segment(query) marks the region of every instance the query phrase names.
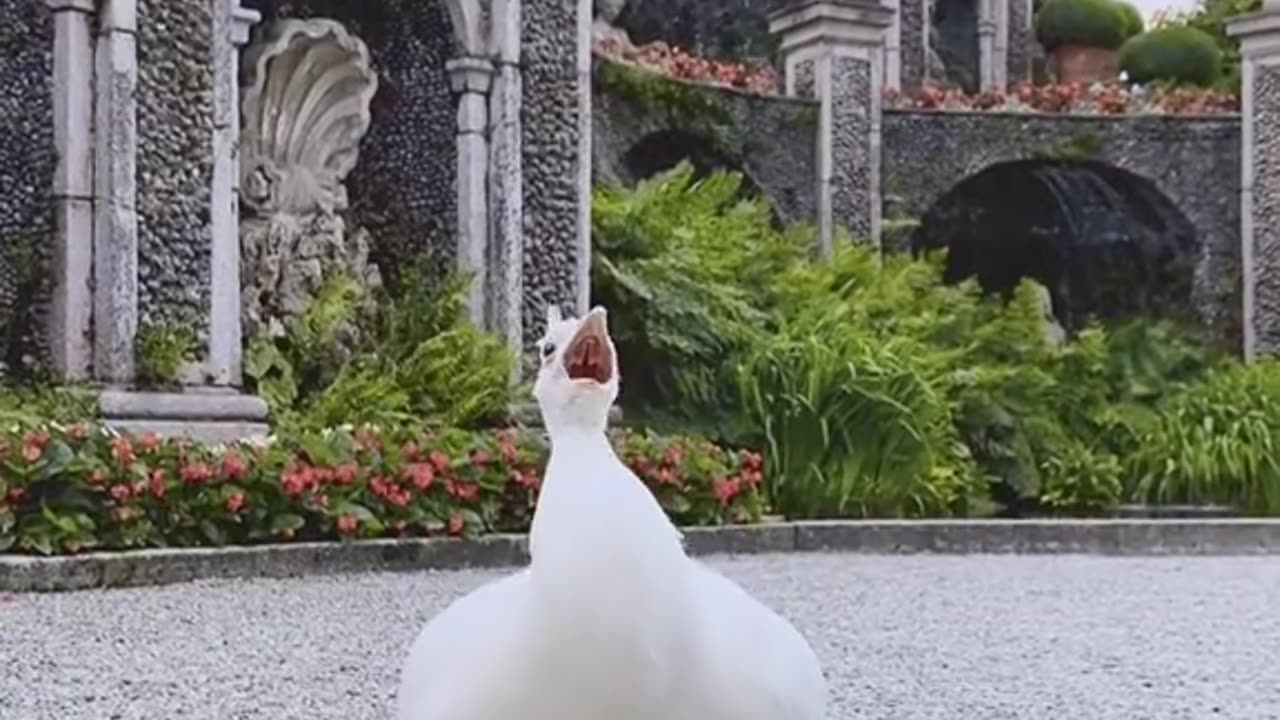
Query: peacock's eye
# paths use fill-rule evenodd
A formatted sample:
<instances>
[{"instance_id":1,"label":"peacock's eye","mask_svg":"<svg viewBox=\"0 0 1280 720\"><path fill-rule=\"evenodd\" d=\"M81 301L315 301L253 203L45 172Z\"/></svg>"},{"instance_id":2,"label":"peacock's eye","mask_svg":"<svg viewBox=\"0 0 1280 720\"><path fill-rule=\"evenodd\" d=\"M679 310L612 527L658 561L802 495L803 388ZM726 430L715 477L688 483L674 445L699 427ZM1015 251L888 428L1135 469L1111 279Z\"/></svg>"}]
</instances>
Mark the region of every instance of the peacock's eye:
<instances>
[{"instance_id":1,"label":"peacock's eye","mask_svg":"<svg viewBox=\"0 0 1280 720\"><path fill-rule=\"evenodd\" d=\"M550 358L554 354L556 349L554 344L550 342L545 342L542 347L542 357L545 359Z\"/></svg>"}]
</instances>

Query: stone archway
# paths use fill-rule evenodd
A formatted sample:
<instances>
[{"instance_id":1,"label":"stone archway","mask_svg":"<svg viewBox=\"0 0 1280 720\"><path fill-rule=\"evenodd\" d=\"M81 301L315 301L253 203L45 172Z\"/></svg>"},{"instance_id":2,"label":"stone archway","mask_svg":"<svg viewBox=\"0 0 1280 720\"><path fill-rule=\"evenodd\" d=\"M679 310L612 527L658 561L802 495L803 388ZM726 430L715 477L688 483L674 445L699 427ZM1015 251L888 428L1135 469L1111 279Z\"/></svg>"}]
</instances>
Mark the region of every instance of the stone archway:
<instances>
[{"instance_id":1,"label":"stone archway","mask_svg":"<svg viewBox=\"0 0 1280 720\"><path fill-rule=\"evenodd\" d=\"M1022 278L1033 278L1048 287L1056 316L1068 329L1078 329L1093 318L1115 319L1137 315L1191 316L1194 271L1201 244L1195 228L1185 215L1151 180L1102 162L1037 159L996 163L956 184L931 205L910 240L914 253L947 247L946 280L953 282L975 276L986 291L1008 293Z\"/></svg>"},{"instance_id":2,"label":"stone archway","mask_svg":"<svg viewBox=\"0 0 1280 720\"><path fill-rule=\"evenodd\" d=\"M630 146L621 159L621 169L627 182L637 182L672 168L686 160L692 165L698 177L704 177L716 171L731 171L743 174L743 191L753 196L761 194L756 182L745 172L742 162L717 147L713 139L699 134L676 130L662 130L648 134Z\"/></svg>"}]
</instances>

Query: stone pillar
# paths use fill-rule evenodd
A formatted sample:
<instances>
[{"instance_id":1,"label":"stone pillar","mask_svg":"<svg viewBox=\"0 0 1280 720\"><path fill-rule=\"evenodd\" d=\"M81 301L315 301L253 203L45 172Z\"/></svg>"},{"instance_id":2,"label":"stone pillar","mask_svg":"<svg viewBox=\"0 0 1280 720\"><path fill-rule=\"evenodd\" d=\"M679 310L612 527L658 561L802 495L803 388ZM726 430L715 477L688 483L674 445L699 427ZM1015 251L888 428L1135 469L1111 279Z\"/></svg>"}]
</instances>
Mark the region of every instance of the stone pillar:
<instances>
[{"instance_id":1,"label":"stone pillar","mask_svg":"<svg viewBox=\"0 0 1280 720\"><path fill-rule=\"evenodd\" d=\"M892 20L893 10L869 0L806 0L789 2L770 15L770 30L778 38L790 93L817 98L820 104L817 144L818 221L820 252L827 257L834 252L835 226L843 226L853 238L879 244L880 219L880 143L881 97L879 79L884 77L884 35Z\"/></svg>"},{"instance_id":2,"label":"stone pillar","mask_svg":"<svg viewBox=\"0 0 1280 720\"><path fill-rule=\"evenodd\" d=\"M240 0L214 0L212 51L214 67L213 124L213 167L210 210L211 242L209 346L206 376L211 385L240 386L242 379L242 348L239 213L239 167L238 144L240 132L239 72L239 48L248 42L250 28L261 19L260 13L239 7Z\"/></svg>"},{"instance_id":3,"label":"stone pillar","mask_svg":"<svg viewBox=\"0 0 1280 720\"><path fill-rule=\"evenodd\" d=\"M995 41L997 28L994 16L994 7L999 0L979 0L978 7L977 29L979 53L979 86L981 90L992 90L996 88L995 51Z\"/></svg>"},{"instance_id":4,"label":"stone pillar","mask_svg":"<svg viewBox=\"0 0 1280 720\"><path fill-rule=\"evenodd\" d=\"M1228 26L1228 32L1241 40L1242 66L1242 176L1241 190L1244 354L1247 360L1280 354L1280 0L1266 0L1261 11L1234 20Z\"/></svg>"},{"instance_id":5,"label":"stone pillar","mask_svg":"<svg viewBox=\"0 0 1280 720\"><path fill-rule=\"evenodd\" d=\"M460 270L472 276L467 305L470 320L479 328L485 325L489 223L489 211L487 193L489 156L488 139L488 96L495 68L489 60L477 57L461 57L449 61L446 66L454 92L460 94L457 119L457 205L458 219L457 260Z\"/></svg>"},{"instance_id":6,"label":"stone pillar","mask_svg":"<svg viewBox=\"0 0 1280 720\"><path fill-rule=\"evenodd\" d=\"M575 247L576 310L580 317L589 311L590 299L592 186L592 141L594 131L592 117L592 47L594 12L593 0L576 0L576 41L577 149L575 166L577 215Z\"/></svg>"},{"instance_id":7,"label":"stone pillar","mask_svg":"<svg viewBox=\"0 0 1280 720\"><path fill-rule=\"evenodd\" d=\"M93 121L95 0L47 0L54 15L55 35L53 53L53 92L54 136L58 159L52 189L55 218L55 231L52 266L54 275L50 313L49 342L55 371L63 380L80 381L88 379L92 367L91 318L93 299L92 295L94 159Z\"/></svg>"},{"instance_id":8,"label":"stone pillar","mask_svg":"<svg viewBox=\"0 0 1280 720\"><path fill-rule=\"evenodd\" d=\"M137 147L136 114L137 58L136 46L137 0L103 0L98 4L96 61L94 250L93 254L94 378L109 383L130 383L135 373L135 340L138 322L138 237L135 176Z\"/></svg>"},{"instance_id":9,"label":"stone pillar","mask_svg":"<svg viewBox=\"0 0 1280 720\"><path fill-rule=\"evenodd\" d=\"M884 53L884 73L883 84L885 88L898 91L902 89L902 15L901 6L904 0L885 0L886 7L890 7L894 12L891 24L886 35Z\"/></svg>"},{"instance_id":10,"label":"stone pillar","mask_svg":"<svg viewBox=\"0 0 1280 720\"><path fill-rule=\"evenodd\" d=\"M992 88L997 89L1003 89L1008 86L1009 66L1010 18L1009 8L1011 0L990 0L993 4L993 20L995 24L993 43L992 70Z\"/></svg>"},{"instance_id":11,"label":"stone pillar","mask_svg":"<svg viewBox=\"0 0 1280 720\"><path fill-rule=\"evenodd\" d=\"M929 65L929 32L930 0L897 0L897 8L899 84L900 89L908 91L918 90L925 82ZM892 38L888 44L892 46Z\"/></svg>"},{"instance_id":12,"label":"stone pillar","mask_svg":"<svg viewBox=\"0 0 1280 720\"><path fill-rule=\"evenodd\" d=\"M524 236L522 140L521 113L522 82L520 65L522 0L492 0L492 52L496 65L489 110L490 142L489 173L489 252L487 257L488 275L486 321L489 329L500 334L514 348L521 348L523 339L523 320L522 316Z\"/></svg>"}]
</instances>

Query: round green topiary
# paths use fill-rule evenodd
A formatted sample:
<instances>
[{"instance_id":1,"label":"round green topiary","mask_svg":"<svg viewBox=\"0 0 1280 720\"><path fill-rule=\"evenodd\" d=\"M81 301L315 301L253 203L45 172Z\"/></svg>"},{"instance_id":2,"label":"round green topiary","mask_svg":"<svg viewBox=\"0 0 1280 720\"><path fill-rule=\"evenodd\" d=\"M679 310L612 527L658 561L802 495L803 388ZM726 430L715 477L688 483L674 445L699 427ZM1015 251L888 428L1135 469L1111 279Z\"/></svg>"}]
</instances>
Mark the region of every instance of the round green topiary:
<instances>
[{"instance_id":1,"label":"round green topiary","mask_svg":"<svg viewBox=\"0 0 1280 720\"><path fill-rule=\"evenodd\" d=\"M1076 45L1109 49L1116 49L1125 42L1127 24L1126 15L1114 0L1047 0L1037 14L1035 22L1036 39L1050 52L1063 45Z\"/></svg>"},{"instance_id":2,"label":"round green topiary","mask_svg":"<svg viewBox=\"0 0 1280 720\"><path fill-rule=\"evenodd\" d=\"M1169 27L1154 30L1134 37L1125 43L1119 53L1119 66L1127 74L1130 81L1140 83L1162 80L1208 87L1220 77L1222 66L1222 54L1211 36L1200 30L1189 27Z\"/></svg>"},{"instance_id":3,"label":"round green topiary","mask_svg":"<svg viewBox=\"0 0 1280 720\"><path fill-rule=\"evenodd\" d=\"M1126 39L1136 36L1144 32L1145 28L1145 24L1142 16L1139 10L1132 4L1123 0L1118 0L1117 5L1125 17L1126 23L1124 35Z\"/></svg>"}]
</instances>

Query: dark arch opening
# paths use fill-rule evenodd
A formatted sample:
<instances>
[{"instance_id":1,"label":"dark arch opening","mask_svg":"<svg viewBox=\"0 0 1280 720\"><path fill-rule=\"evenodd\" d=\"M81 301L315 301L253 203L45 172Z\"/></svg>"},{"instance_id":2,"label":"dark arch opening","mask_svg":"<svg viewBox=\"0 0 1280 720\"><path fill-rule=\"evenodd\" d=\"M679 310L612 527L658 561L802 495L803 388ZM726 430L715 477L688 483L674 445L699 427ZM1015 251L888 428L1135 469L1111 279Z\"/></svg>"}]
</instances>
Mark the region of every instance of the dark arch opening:
<instances>
[{"instance_id":1,"label":"dark arch opening","mask_svg":"<svg viewBox=\"0 0 1280 720\"><path fill-rule=\"evenodd\" d=\"M692 165L696 178L701 179L718 170L740 172L743 176L743 193L758 197L760 190L738 161L718 148L713 140L701 135L675 130L667 130L649 134L630 147L623 157L623 166L631 181L638 182L670 169L686 160Z\"/></svg>"},{"instance_id":2,"label":"dark arch opening","mask_svg":"<svg viewBox=\"0 0 1280 720\"><path fill-rule=\"evenodd\" d=\"M1069 330L1078 330L1092 319L1115 320L1137 316L1190 317L1192 278L1200 244L1194 227L1182 212L1150 180L1100 162L1035 159L995 164L960 182L932 205L911 237L913 253L948 247L945 275L947 283L975 277L986 292L1008 294L1024 278L1033 278L1048 288L1056 317Z\"/></svg>"}]
</instances>

